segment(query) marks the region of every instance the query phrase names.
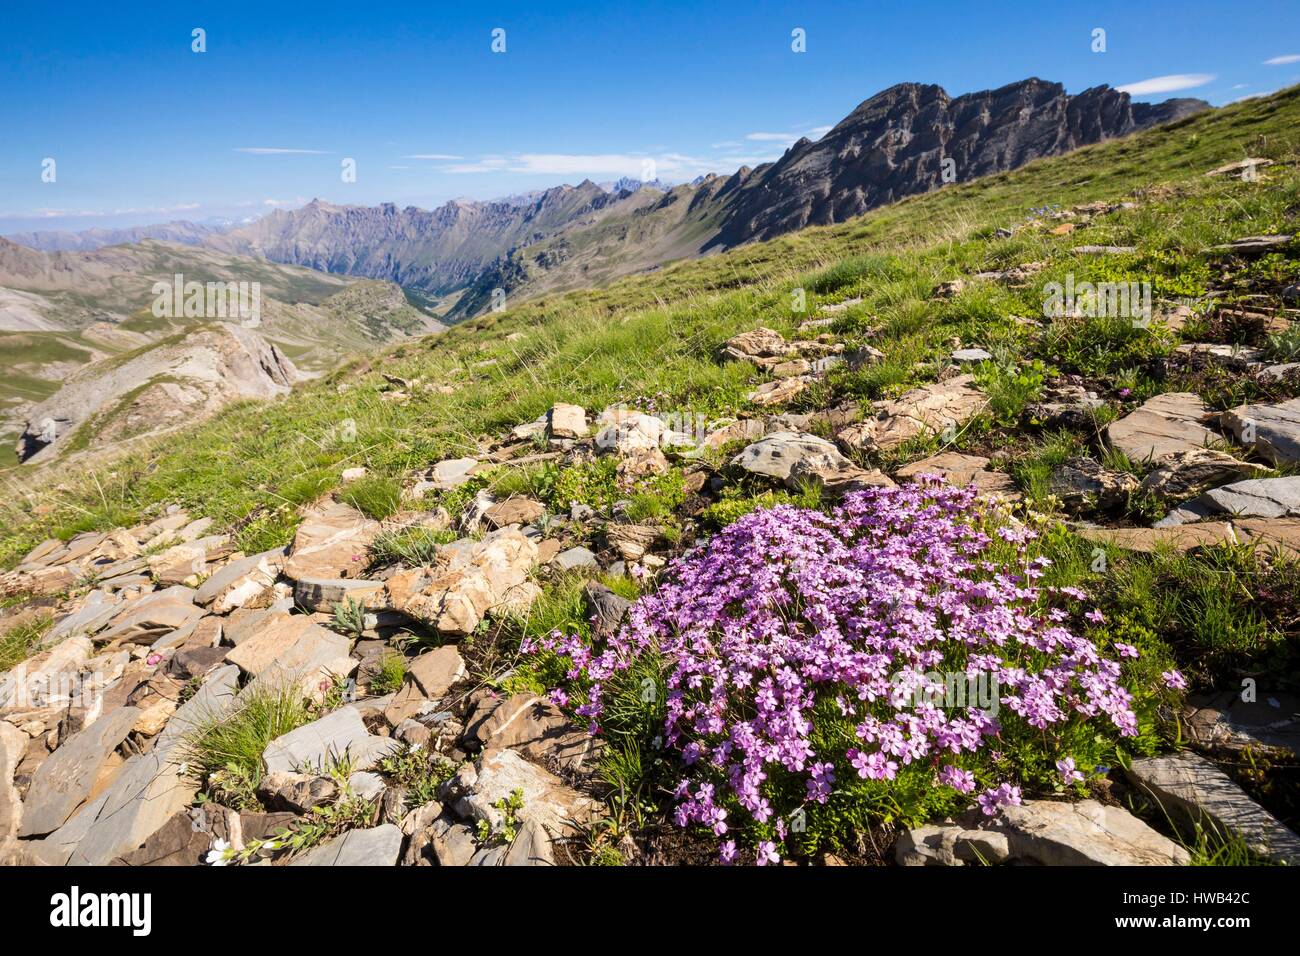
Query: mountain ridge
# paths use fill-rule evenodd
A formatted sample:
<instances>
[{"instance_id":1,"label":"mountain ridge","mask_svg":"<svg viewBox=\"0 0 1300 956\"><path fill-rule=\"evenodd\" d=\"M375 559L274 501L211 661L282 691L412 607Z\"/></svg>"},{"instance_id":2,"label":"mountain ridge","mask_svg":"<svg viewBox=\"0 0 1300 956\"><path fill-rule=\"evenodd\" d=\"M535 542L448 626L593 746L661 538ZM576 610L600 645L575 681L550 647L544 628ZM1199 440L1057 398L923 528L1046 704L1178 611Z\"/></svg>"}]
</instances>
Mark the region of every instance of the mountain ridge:
<instances>
[{"instance_id":1,"label":"mountain ridge","mask_svg":"<svg viewBox=\"0 0 1300 956\"><path fill-rule=\"evenodd\" d=\"M813 225L840 222L889 202L945 185L940 160L953 159L957 181L1014 169L1029 161L1181 119L1211 107L1205 101L1182 98L1156 104L1134 103L1129 94L1104 85L1070 95L1062 84L1032 77L996 88L952 97L937 84L899 83L863 101L819 140L799 139L776 161L671 187L656 180L651 189L632 190L626 178L610 188L585 180L499 201L454 200L432 210L393 205L343 206L315 200L298 210L279 210L252 224L204 239L205 246L323 270L385 279L443 301L441 313L454 322L490 308L496 288L512 296L566 288L657 267L671 260L706 254Z\"/></svg>"}]
</instances>

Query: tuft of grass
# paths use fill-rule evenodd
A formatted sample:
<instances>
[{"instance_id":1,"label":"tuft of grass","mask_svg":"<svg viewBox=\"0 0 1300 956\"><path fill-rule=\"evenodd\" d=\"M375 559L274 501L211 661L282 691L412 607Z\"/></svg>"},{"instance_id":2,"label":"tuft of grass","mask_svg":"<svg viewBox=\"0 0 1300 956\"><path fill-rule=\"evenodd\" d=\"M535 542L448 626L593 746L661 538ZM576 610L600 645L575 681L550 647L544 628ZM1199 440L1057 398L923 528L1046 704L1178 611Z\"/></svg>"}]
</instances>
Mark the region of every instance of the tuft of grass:
<instances>
[{"instance_id":1,"label":"tuft of grass","mask_svg":"<svg viewBox=\"0 0 1300 956\"><path fill-rule=\"evenodd\" d=\"M372 567L380 567L392 564L419 565L430 565L435 559L439 548L457 539L457 534L451 530L419 526L383 533L376 536L369 548Z\"/></svg>"},{"instance_id":2,"label":"tuft of grass","mask_svg":"<svg viewBox=\"0 0 1300 956\"><path fill-rule=\"evenodd\" d=\"M398 479L383 475L367 475L346 486L338 495L341 501L345 502L372 519L381 520L388 518L399 510L401 505L401 485Z\"/></svg>"},{"instance_id":3,"label":"tuft of grass","mask_svg":"<svg viewBox=\"0 0 1300 956\"><path fill-rule=\"evenodd\" d=\"M53 616L47 612L42 612L32 616L24 617L0 634L0 673L7 671L32 656L44 636L49 630L53 622Z\"/></svg>"},{"instance_id":4,"label":"tuft of grass","mask_svg":"<svg viewBox=\"0 0 1300 956\"><path fill-rule=\"evenodd\" d=\"M185 762L203 785L210 785L214 776L219 775L218 780L238 779L255 791L264 770L262 755L272 741L312 721L315 717L313 709L294 683L282 685L255 686L244 690L231 711L203 716L186 735L184 745Z\"/></svg>"},{"instance_id":5,"label":"tuft of grass","mask_svg":"<svg viewBox=\"0 0 1300 956\"><path fill-rule=\"evenodd\" d=\"M373 696L381 696L395 692L400 688L407 674L407 666L405 656L395 651L386 651L379 657L368 679L368 689Z\"/></svg>"}]
</instances>

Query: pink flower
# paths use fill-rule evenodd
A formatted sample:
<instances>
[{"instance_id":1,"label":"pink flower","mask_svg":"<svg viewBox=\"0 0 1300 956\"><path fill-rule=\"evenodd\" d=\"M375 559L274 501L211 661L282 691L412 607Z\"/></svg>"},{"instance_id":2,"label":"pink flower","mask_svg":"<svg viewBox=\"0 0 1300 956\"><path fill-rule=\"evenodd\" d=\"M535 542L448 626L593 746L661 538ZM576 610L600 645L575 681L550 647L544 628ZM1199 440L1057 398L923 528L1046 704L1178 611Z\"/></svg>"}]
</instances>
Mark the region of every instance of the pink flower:
<instances>
[{"instance_id":1,"label":"pink flower","mask_svg":"<svg viewBox=\"0 0 1300 956\"><path fill-rule=\"evenodd\" d=\"M1185 678L1179 670L1173 669L1161 673L1161 679L1168 688L1176 690L1185 690L1187 686Z\"/></svg>"},{"instance_id":2,"label":"pink flower","mask_svg":"<svg viewBox=\"0 0 1300 956\"><path fill-rule=\"evenodd\" d=\"M1137 659L1139 656L1139 650L1133 645L1116 642L1114 645L1115 649L1120 655L1121 658L1126 658Z\"/></svg>"},{"instance_id":3,"label":"pink flower","mask_svg":"<svg viewBox=\"0 0 1300 956\"><path fill-rule=\"evenodd\" d=\"M1063 783L1068 786L1074 783L1083 782L1085 778L1084 774L1075 769L1075 762L1072 757L1068 757L1056 761L1056 766L1062 778Z\"/></svg>"},{"instance_id":4,"label":"pink flower","mask_svg":"<svg viewBox=\"0 0 1300 956\"><path fill-rule=\"evenodd\" d=\"M1085 619L1093 623L1098 624L1104 623L1105 618L1101 611L1096 609L1092 609L1084 614Z\"/></svg>"},{"instance_id":5,"label":"pink flower","mask_svg":"<svg viewBox=\"0 0 1300 956\"><path fill-rule=\"evenodd\" d=\"M770 863L776 864L780 862L780 857L775 844L770 841L764 841L759 843L758 847L757 866L764 866Z\"/></svg>"},{"instance_id":6,"label":"pink flower","mask_svg":"<svg viewBox=\"0 0 1300 956\"><path fill-rule=\"evenodd\" d=\"M963 793L969 793L973 791L975 786L974 774L970 771L961 769L950 765L946 765L939 771L939 779L941 783Z\"/></svg>"}]
</instances>

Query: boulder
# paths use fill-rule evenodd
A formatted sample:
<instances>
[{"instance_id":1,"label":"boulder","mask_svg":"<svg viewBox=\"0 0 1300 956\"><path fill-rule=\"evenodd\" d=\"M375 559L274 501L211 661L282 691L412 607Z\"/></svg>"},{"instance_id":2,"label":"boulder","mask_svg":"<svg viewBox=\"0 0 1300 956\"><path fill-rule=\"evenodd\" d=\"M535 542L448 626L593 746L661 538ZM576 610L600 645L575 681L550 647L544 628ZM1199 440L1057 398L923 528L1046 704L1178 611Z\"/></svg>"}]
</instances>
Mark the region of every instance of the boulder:
<instances>
[{"instance_id":1,"label":"boulder","mask_svg":"<svg viewBox=\"0 0 1300 956\"><path fill-rule=\"evenodd\" d=\"M22 818L22 802L14 783L15 773L31 738L7 721L0 720L0 845L17 834Z\"/></svg>"},{"instance_id":2,"label":"boulder","mask_svg":"<svg viewBox=\"0 0 1300 956\"><path fill-rule=\"evenodd\" d=\"M594 569L598 567L596 555L585 547L577 546L558 553L550 563L555 567L564 571L580 569Z\"/></svg>"},{"instance_id":3,"label":"boulder","mask_svg":"<svg viewBox=\"0 0 1300 956\"><path fill-rule=\"evenodd\" d=\"M731 460L732 465L742 468L747 472L785 482L789 480L796 463L806 458L817 457L821 467L832 466L848 468L853 467L853 463L842 455L832 443L814 435L791 432L776 432L748 446Z\"/></svg>"},{"instance_id":4,"label":"boulder","mask_svg":"<svg viewBox=\"0 0 1300 956\"><path fill-rule=\"evenodd\" d=\"M1104 805L1092 799L1076 802L1032 800L1019 805L1003 807L984 827L1006 836L1010 858L1045 865L1164 866L1189 864L1190 857L1186 850L1156 831L1121 807Z\"/></svg>"}]
</instances>

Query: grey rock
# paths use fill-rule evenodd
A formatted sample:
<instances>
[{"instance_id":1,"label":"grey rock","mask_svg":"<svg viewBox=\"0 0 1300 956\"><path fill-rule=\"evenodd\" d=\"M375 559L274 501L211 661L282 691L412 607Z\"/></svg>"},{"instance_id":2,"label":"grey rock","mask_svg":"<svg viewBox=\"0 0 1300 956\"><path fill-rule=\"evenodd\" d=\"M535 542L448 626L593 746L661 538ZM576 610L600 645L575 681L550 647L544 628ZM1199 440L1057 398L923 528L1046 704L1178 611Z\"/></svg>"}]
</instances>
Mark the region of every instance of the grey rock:
<instances>
[{"instance_id":1,"label":"grey rock","mask_svg":"<svg viewBox=\"0 0 1300 956\"><path fill-rule=\"evenodd\" d=\"M276 739L267 746L263 758L268 772L300 772L304 770L324 770L330 762L347 756L355 770L371 769L381 758L397 749L397 742L392 739L371 735L357 711L349 707L344 707Z\"/></svg>"},{"instance_id":2,"label":"grey rock","mask_svg":"<svg viewBox=\"0 0 1300 956\"><path fill-rule=\"evenodd\" d=\"M1223 426L1231 432L1235 440L1244 446L1252 448L1275 465L1300 462L1300 398L1270 405L1260 404L1243 406L1224 412L1220 419Z\"/></svg>"},{"instance_id":3,"label":"grey rock","mask_svg":"<svg viewBox=\"0 0 1300 956\"><path fill-rule=\"evenodd\" d=\"M26 806L19 835L25 837L48 834L59 828L86 799L95 783L101 765L130 732L141 711L133 707L121 707L97 720L65 741L36 771L27 795Z\"/></svg>"},{"instance_id":4,"label":"grey rock","mask_svg":"<svg viewBox=\"0 0 1300 956\"><path fill-rule=\"evenodd\" d=\"M1134 761L1126 773L1134 783L1173 817L1208 827L1218 834L1239 836L1256 852L1278 863L1300 865L1300 838L1247 796L1244 791L1211 762L1195 754L1181 753L1175 755Z\"/></svg>"},{"instance_id":5,"label":"grey rock","mask_svg":"<svg viewBox=\"0 0 1300 956\"><path fill-rule=\"evenodd\" d=\"M385 824L375 828L351 830L294 860L290 866L396 866L401 852L403 836L397 825Z\"/></svg>"},{"instance_id":6,"label":"grey rock","mask_svg":"<svg viewBox=\"0 0 1300 956\"><path fill-rule=\"evenodd\" d=\"M551 563L558 568L565 571L585 568L594 569L598 567L596 555L585 547L578 546L566 550L558 554Z\"/></svg>"}]
</instances>

